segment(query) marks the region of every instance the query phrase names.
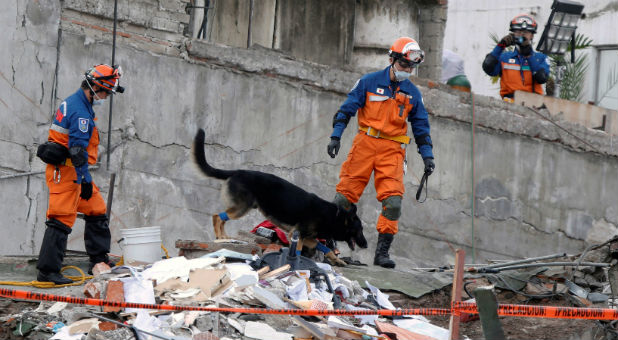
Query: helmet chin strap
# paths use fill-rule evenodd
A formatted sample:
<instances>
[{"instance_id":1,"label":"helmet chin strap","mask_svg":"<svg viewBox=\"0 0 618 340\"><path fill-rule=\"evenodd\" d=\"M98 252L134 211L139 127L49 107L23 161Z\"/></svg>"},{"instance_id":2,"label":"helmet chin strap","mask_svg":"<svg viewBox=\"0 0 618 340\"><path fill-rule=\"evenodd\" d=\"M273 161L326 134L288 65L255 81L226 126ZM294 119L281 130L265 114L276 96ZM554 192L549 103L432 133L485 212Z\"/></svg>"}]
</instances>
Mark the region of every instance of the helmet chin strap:
<instances>
[{"instance_id":1,"label":"helmet chin strap","mask_svg":"<svg viewBox=\"0 0 618 340\"><path fill-rule=\"evenodd\" d=\"M92 105L96 95L97 98L95 99L102 99L96 94L97 92L96 90L95 92L91 85L89 81L87 81L88 87L89 87L90 95L90 101Z\"/></svg>"}]
</instances>

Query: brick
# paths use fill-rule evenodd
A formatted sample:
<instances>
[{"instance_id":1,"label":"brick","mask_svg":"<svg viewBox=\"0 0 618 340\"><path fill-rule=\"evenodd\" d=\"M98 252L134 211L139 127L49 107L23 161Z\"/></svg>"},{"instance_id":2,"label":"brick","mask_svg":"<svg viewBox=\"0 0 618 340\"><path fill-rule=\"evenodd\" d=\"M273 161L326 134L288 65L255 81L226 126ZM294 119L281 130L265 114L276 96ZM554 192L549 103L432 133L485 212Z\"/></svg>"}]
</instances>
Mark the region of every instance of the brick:
<instances>
[{"instance_id":1,"label":"brick","mask_svg":"<svg viewBox=\"0 0 618 340\"><path fill-rule=\"evenodd\" d=\"M110 301L123 302L125 301L124 296L124 290L122 281L109 281L108 283L105 301ZM104 306L103 312L117 312L121 310L121 307L114 307Z\"/></svg>"},{"instance_id":2,"label":"brick","mask_svg":"<svg viewBox=\"0 0 618 340\"><path fill-rule=\"evenodd\" d=\"M92 270L94 276L96 277L100 275L105 273L109 273L111 270L111 268L106 263L102 262L100 262L95 265Z\"/></svg>"},{"instance_id":3,"label":"brick","mask_svg":"<svg viewBox=\"0 0 618 340\"><path fill-rule=\"evenodd\" d=\"M100 331L109 331L118 329L119 326L116 324L111 322L105 321L101 321L98 326Z\"/></svg>"},{"instance_id":4,"label":"brick","mask_svg":"<svg viewBox=\"0 0 618 340\"><path fill-rule=\"evenodd\" d=\"M102 284L98 282L90 281L84 286L84 288L83 292L85 296L89 298L100 299L101 296Z\"/></svg>"},{"instance_id":5,"label":"brick","mask_svg":"<svg viewBox=\"0 0 618 340\"><path fill-rule=\"evenodd\" d=\"M204 332L193 335L192 339L195 340L219 340L219 337L208 331Z\"/></svg>"},{"instance_id":6,"label":"brick","mask_svg":"<svg viewBox=\"0 0 618 340\"><path fill-rule=\"evenodd\" d=\"M266 254L272 252L279 252L282 246L277 244L268 244L263 251L263 254Z\"/></svg>"}]
</instances>

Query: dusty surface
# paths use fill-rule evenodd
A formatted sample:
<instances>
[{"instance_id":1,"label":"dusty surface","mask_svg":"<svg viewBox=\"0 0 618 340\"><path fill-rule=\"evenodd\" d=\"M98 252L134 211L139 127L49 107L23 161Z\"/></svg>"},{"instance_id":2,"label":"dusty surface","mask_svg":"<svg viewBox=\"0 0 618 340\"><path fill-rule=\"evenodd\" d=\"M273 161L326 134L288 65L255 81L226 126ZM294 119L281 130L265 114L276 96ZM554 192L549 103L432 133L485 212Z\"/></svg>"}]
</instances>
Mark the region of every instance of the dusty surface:
<instances>
[{"instance_id":1,"label":"dusty surface","mask_svg":"<svg viewBox=\"0 0 618 340\"><path fill-rule=\"evenodd\" d=\"M501 317L500 319L505 335L509 340L520 339L603 339L605 334L598 321L590 320L576 320L508 317ZM405 308L430 307L442 307L450 305L451 286L447 288L425 295L417 299L410 299L404 295L393 291L387 292L389 299L396 307ZM471 321L460 323L460 334L471 339L484 339L479 318ZM506 291L497 293L498 302L508 304L526 304L525 301L513 293ZM551 300L531 300L527 304L532 305L573 306L569 302L562 298ZM449 329L449 317L433 316L427 316L431 323ZM599 333L597 337L586 338L581 335L591 328ZM463 299L468 298L464 292Z\"/></svg>"}]
</instances>

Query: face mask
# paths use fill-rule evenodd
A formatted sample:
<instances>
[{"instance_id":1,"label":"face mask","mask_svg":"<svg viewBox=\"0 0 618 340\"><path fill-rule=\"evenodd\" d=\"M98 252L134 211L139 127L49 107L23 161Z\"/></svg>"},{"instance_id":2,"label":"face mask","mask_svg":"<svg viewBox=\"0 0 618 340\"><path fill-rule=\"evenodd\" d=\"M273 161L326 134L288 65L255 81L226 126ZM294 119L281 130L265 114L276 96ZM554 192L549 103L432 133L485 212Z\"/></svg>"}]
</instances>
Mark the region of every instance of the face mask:
<instances>
[{"instance_id":1,"label":"face mask","mask_svg":"<svg viewBox=\"0 0 618 340\"><path fill-rule=\"evenodd\" d=\"M396 81L402 81L409 78L412 74L409 72L394 70L394 73Z\"/></svg>"},{"instance_id":2,"label":"face mask","mask_svg":"<svg viewBox=\"0 0 618 340\"><path fill-rule=\"evenodd\" d=\"M99 98L95 91L93 98L92 106L98 106L103 104L104 100L104 99Z\"/></svg>"}]
</instances>

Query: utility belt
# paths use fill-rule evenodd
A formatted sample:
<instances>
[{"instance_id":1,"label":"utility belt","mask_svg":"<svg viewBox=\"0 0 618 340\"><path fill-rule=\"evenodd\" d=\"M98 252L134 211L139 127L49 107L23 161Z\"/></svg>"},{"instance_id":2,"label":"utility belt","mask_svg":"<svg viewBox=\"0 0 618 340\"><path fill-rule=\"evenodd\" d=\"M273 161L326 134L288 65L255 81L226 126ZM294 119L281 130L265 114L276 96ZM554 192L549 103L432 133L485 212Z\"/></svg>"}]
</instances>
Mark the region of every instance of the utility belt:
<instances>
[{"instance_id":1,"label":"utility belt","mask_svg":"<svg viewBox=\"0 0 618 340\"><path fill-rule=\"evenodd\" d=\"M366 134L367 135L371 137L385 139L397 142L404 144L410 144L411 139L410 137L405 135L397 136L390 136L382 134L381 135L381 131L374 129L370 127L363 127L359 126L359 130L365 132Z\"/></svg>"},{"instance_id":2,"label":"utility belt","mask_svg":"<svg viewBox=\"0 0 618 340\"><path fill-rule=\"evenodd\" d=\"M45 163L58 166L59 165L64 165L73 166L70 158L68 149L64 145L54 142L48 141L38 146L37 151L37 156Z\"/></svg>"}]
</instances>

